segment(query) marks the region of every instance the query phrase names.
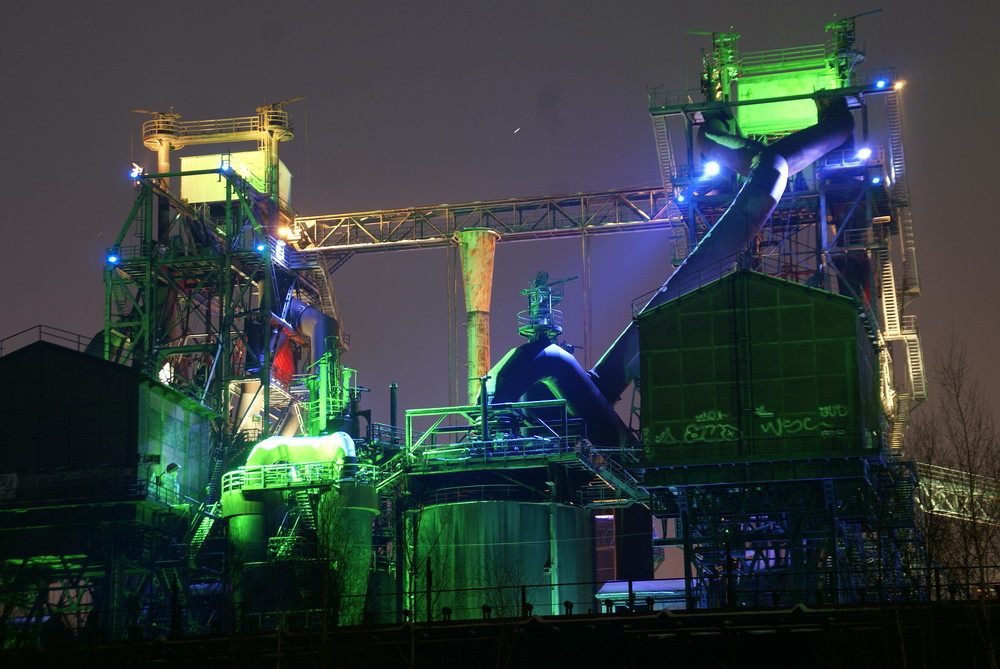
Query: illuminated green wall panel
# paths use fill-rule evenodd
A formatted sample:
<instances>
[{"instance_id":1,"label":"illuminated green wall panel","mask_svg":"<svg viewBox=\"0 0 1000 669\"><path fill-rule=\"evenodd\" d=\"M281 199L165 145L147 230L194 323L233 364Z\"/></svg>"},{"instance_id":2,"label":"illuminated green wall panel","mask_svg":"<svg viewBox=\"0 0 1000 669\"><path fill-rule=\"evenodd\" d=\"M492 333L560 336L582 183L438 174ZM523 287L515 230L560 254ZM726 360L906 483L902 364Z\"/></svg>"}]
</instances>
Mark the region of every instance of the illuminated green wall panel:
<instances>
[{"instance_id":1,"label":"illuminated green wall panel","mask_svg":"<svg viewBox=\"0 0 1000 669\"><path fill-rule=\"evenodd\" d=\"M141 459L146 462L145 470L139 473L144 477L152 479L171 463L181 465L177 478L180 485L179 493L199 499L203 498L205 489L209 482L211 459L211 426L207 410L197 410L191 401L177 392L155 382L143 381L139 389L140 402L138 448Z\"/></svg>"},{"instance_id":2,"label":"illuminated green wall panel","mask_svg":"<svg viewBox=\"0 0 1000 669\"><path fill-rule=\"evenodd\" d=\"M818 90L839 88L839 82L826 68L743 77L738 80L737 100L743 101L771 99L810 93ZM817 122L817 111L815 102L809 99L757 104L737 107L737 116L741 130L748 135L783 133L807 127Z\"/></svg>"},{"instance_id":3,"label":"illuminated green wall panel","mask_svg":"<svg viewBox=\"0 0 1000 669\"><path fill-rule=\"evenodd\" d=\"M846 298L751 272L738 272L640 316L643 439L647 458L660 465L830 456L862 452L874 446L872 435L877 428L877 405L874 397L873 350L861 326L855 303Z\"/></svg>"}]
</instances>

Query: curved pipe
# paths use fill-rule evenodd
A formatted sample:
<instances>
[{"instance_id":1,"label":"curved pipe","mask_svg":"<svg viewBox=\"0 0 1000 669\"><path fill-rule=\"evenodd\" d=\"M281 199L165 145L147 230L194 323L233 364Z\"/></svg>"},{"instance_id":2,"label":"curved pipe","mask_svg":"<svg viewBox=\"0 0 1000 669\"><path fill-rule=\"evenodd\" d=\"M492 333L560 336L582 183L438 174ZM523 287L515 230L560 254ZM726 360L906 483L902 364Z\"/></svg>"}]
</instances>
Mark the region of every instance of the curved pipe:
<instances>
[{"instance_id":1,"label":"curved pipe","mask_svg":"<svg viewBox=\"0 0 1000 669\"><path fill-rule=\"evenodd\" d=\"M588 438L592 443L602 446L619 446L627 441L627 431L620 418L576 359L562 348L545 340L527 343L510 351L491 371L488 389L492 391L491 403L495 404L518 401L539 383L545 384L556 398L565 399L572 414L581 417L586 425Z\"/></svg>"},{"instance_id":2,"label":"curved pipe","mask_svg":"<svg viewBox=\"0 0 1000 669\"><path fill-rule=\"evenodd\" d=\"M787 136L769 146L741 136L731 116L721 116L708 120L698 132L705 154L748 177L732 204L681 265L667 280L643 310L654 307L721 277L738 253L746 248L773 211L785 190L788 178L847 140L853 131L853 119L844 99L823 103L818 123ZM638 377L638 331L633 321L589 373L584 373L574 358L554 345L542 348L538 343L526 345L514 350L490 372L497 382L493 402L513 401L542 381L558 396L566 398L574 413L584 418L593 441L602 445L625 443L626 432L613 407L628 384Z\"/></svg>"},{"instance_id":3,"label":"curved pipe","mask_svg":"<svg viewBox=\"0 0 1000 669\"><path fill-rule=\"evenodd\" d=\"M740 190L734 202L647 304L642 311L654 307L719 278L727 272L735 254L747 247L759 228L760 224L768 218L779 200L787 182L788 170L786 161L778 154L765 150L756 157L748 180ZM637 377L639 346L637 325L632 321L589 373L609 402L617 402L628 384Z\"/></svg>"},{"instance_id":4,"label":"curved pipe","mask_svg":"<svg viewBox=\"0 0 1000 669\"><path fill-rule=\"evenodd\" d=\"M288 323L277 319L282 328L288 326L310 338L312 362L319 360L329 349L327 344L331 336L339 336L339 323L333 318L316 308L294 297L290 297L288 307ZM240 398L236 418L238 423L236 432L244 430L250 423L252 417L260 411L263 405L263 395L260 391L260 381L244 383ZM262 332L257 332L257 346L261 348L269 344ZM274 341L274 351L278 350L286 335L283 331ZM248 351L249 358L254 359L260 356L260 351Z\"/></svg>"},{"instance_id":5,"label":"curved pipe","mask_svg":"<svg viewBox=\"0 0 1000 669\"><path fill-rule=\"evenodd\" d=\"M649 309L717 279L727 272L735 254L746 248L773 211L785 190L787 179L847 140L853 132L853 118L845 100L823 101L818 123L791 134L768 146L738 135L731 117L709 119L698 134L706 154L740 173L748 173L749 177L728 209L643 309ZM638 331L633 321L589 373L610 402L617 402L624 389L638 376Z\"/></svg>"},{"instance_id":6,"label":"curved pipe","mask_svg":"<svg viewBox=\"0 0 1000 669\"><path fill-rule=\"evenodd\" d=\"M751 172L755 158L763 152L769 150L783 157L787 164L789 177L797 173L849 139L853 131L853 120L845 98L816 101L820 108L817 123L780 139L770 146L740 135L729 109L709 118L700 126L698 136L699 148L706 157L717 161L740 174L745 176Z\"/></svg>"},{"instance_id":7,"label":"curved pipe","mask_svg":"<svg viewBox=\"0 0 1000 669\"><path fill-rule=\"evenodd\" d=\"M356 451L353 439L346 432L337 432L332 434L318 437L295 437L273 436L263 440L254 446L247 458L246 466L261 466L275 464L279 462L287 462L292 464L304 462L337 462L342 464L356 460Z\"/></svg>"},{"instance_id":8,"label":"curved pipe","mask_svg":"<svg viewBox=\"0 0 1000 669\"><path fill-rule=\"evenodd\" d=\"M312 362L316 362L329 350L327 343L329 337L340 335L338 321L315 307L304 302L294 297L289 297L288 320L296 330L310 337L311 345Z\"/></svg>"}]
</instances>

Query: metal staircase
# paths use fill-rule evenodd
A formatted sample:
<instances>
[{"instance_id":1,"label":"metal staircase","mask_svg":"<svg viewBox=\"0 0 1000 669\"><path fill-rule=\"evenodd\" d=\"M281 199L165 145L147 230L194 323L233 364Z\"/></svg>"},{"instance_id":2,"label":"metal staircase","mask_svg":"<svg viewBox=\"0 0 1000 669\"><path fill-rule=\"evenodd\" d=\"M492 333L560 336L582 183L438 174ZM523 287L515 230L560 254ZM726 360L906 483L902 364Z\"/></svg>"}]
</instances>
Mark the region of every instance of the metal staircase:
<instances>
[{"instance_id":1,"label":"metal staircase","mask_svg":"<svg viewBox=\"0 0 1000 669\"><path fill-rule=\"evenodd\" d=\"M296 515L290 528L284 525L280 527L277 534L268 540L268 554L270 560L290 560L301 554L304 542L300 529L301 517Z\"/></svg>"},{"instance_id":2,"label":"metal staircase","mask_svg":"<svg viewBox=\"0 0 1000 669\"><path fill-rule=\"evenodd\" d=\"M927 398L926 380L922 358L922 352L917 327L917 319L915 315L908 315L903 317L902 322L901 338L905 343L907 354L910 386L913 400L919 403Z\"/></svg>"},{"instance_id":3,"label":"metal staircase","mask_svg":"<svg viewBox=\"0 0 1000 669\"><path fill-rule=\"evenodd\" d=\"M692 241L680 211L676 204L676 189L674 185L676 174L676 165L669 136L669 128L666 115L658 115L652 117L655 141L659 162L660 172L666 200L665 205L667 216L671 222L670 229L670 239L673 250L673 261L677 264L685 258L689 252Z\"/></svg>"},{"instance_id":4,"label":"metal staircase","mask_svg":"<svg viewBox=\"0 0 1000 669\"><path fill-rule=\"evenodd\" d=\"M194 530L187 544L186 555L189 564L193 564L198 554L212 530L216 521L220 518L221 510L221 502L218 501L208 506L204 505L199 509L201 515L194 525Z\"/></svg>"},{"instance_id":5,"label":"metal staircase","mask_svg":"<svg viewBox=\"0 0 1000 669\"><path fill-rule=\"evenodd\" d=\"M349 252L339 256L329 256L321 253L317 257L318 267L314 268L311 273L320 299L320 306L323 313L339 320L340 316L332 280L332 273L342 265L352 256L354 252Z\"/></svg>"},{"instance_id":6,"label":"metal staircase","mask_svg":"<svg viewBox=\"0 0 1000 669\"><path fill-rule=\"evenodd\" d=\"M628 506L635 502L642 503L649 499L649 493L634 476L617 461L597 455L588 457L581 453L578 462L587 470L593 472L595 478L580 490L580 502L587 506L596 507Z\"/></svg>"},{"instance_id":7,"label":"metal staircase","mask_svg":"<svg viewBox=\"0 0 1000 669\"><path fill-rule=\"evenodd\" d=\"M902 452L906 428L908 423L910 410L911 398L910 394L896 394L895 415L892 419L888 438L890 451L894 454L901 454Z\"/></svg>"},{"instance_id":8,"label":"metal staircase","mask_svg":"<svg viewBox=\"0 0 1000 669\"><path fill-rule=\"evenodd\" d=\"M881 301L883 320L883 335L886 341L901 341L905 348L909 383L908 392L897 393L895 399L895 412L888 437L890 450L895 453L901 452L906 426L908 422L910 409L916 404L925 400L927 396L926 378L922 358L922 352L918 334L916 317L912 315L901 315L900 292L897 288L890 252L886 245L878 244L872 247L871 252L880 279Z\"/></svg>"},{"instance_id":9,"label":"metal staircase","mask_svg":"<svg viewBox=\"0 0 1000 669\"><path fill-rule=\"evenodd\" d=\"M316 510L309 489L296 489L291 493L295 501L298 511L299 517L308 529L312 530L316 530Z\"/></svg>"},{"instance_id":10,"label":"metal staircase","mask_svg":"<svg viewBox=\"0 0 1000 669\"><path fill-rule=\"evenodd\" d=\"M892 192L895 217L898 223L902 247L903 267L902 293L908 300L920 295L920 289L915 247L915 237L910 208L908 182L906 174L902 134L902 124L898 90L894 90L886 94L886 114L889 138L891 168L892 172Z\"/></svg>"},{"instance_id":11,"label":"metal staircase","mask_svg":"<svg viewBox=\"0 0 1000 669\"><path fill-rule=\"evenodd\" d=\"M880 278L882 311L883 315L883 328L884 336L888 339L897 339L900 335L900 316L893 268L889 250L886 246L880 245L872 248L872 254L875 260Z\"/></svg>"}]
</instances>

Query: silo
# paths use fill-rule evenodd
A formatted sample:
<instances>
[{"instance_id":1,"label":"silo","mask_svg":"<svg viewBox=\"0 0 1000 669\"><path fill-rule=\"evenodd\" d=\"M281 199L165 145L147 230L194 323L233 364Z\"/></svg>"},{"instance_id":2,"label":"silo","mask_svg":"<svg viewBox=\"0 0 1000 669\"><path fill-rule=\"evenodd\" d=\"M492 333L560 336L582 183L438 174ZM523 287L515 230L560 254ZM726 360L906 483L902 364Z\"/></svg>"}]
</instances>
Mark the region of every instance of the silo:
<instances>
[{"instance_id":1,"label":"silo","mask_svg":"<svg viewBox=\"0 0 1000 669\"><path fill-rule=\"evenodd\" d=\"M523 615L523 603L531 604L532 614L553 615L564 611L563 602L572 602L577 613L594 607L593 564L593 522L590 512L578 506L548 502L479 499L428 504L410 516L408 531L412 552L407 566L411 574L413 598L411 605L415 620L439 620L446 616L442 613L447 607L455 619L480 618L487 606L494 617Z\"/></svg>"},{"instance_id":2,"label":"silo","mask_svg":"<svg viewBox=\"0 0 1000 669\"><path fill-rule=\"evenodd\" d=\"M328 571L327 605L337 612L337 625L354 625L362 623L373 559L372 542L372 522L378 511L378 497L373 485L345 480L338 489L331 489L320 496L317 511L317 535L320 559L325 561Z\"/></svg>"}]
</instances>

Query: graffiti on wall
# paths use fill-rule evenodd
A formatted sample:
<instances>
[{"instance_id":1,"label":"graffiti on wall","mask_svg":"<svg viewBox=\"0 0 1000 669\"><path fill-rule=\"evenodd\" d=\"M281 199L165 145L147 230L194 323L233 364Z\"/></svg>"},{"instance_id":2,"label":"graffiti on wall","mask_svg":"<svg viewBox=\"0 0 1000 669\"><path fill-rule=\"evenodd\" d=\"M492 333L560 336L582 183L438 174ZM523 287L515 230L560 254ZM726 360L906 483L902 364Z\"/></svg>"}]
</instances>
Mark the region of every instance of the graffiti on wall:
<instances>
[{"instance_id":1,"label":"graffiti on wall","mask_svg":"<svg viewBox=\"0 0 1000 669\"><path fill-rule=\"evenodd\" d=\"M774 437L817 435L824 439L846 435L846 430L837 427L848 414L847 406L840 404L818 406L814 413L784 417L775 414L762 405L754 409L753 416L755 434ZM698 413L676 433L673 425L665 425L658 432L643 428L643 438L647 443L682 444L715 443L736 441L743 436L736 420L720 409L712 409Z\"/></svg>"}]
</instances>

